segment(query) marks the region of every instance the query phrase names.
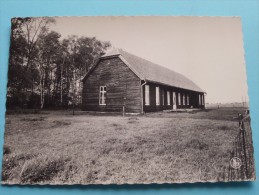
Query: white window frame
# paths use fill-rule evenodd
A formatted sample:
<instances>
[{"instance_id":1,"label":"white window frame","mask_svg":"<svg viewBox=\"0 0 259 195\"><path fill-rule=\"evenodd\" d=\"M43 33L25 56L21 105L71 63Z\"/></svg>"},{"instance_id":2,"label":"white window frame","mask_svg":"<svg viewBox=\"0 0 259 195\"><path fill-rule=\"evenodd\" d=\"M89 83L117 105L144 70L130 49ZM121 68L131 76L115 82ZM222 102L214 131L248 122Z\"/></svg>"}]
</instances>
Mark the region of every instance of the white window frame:
<instances>
[{"instance_id":1,"label":"white window frame","mask_svg":"<svg viewBox=\"0 0 259 195\"><path fill-rule=\"evenodd\" d=\"M149 85L145 85L145 105L148 105L146 106L150 105L150 86Z\"/></svg>"},{"instance_id":2,"label":"white window frame","mask_svg":"<svg viewBox=\"0 0 259 195\"><path fill-rule=\"evenodd\" d=\"M107 90L106 86L100 86L99 91L99 105L106 105L106 98Z\"/></svg>"},{"instance_id":3,"label":"white window frame","mask_svg":"<svg viewBox=\"0 0 259 195\"><path fill-rule=\"evenodd\" d=\"M160 105L160 88L158 87L156 87L156 105Z\"/></svg>"},{"instance_id":4,"label":"white window frame","mask_svg":"<svg viewBox=\"0 0 259 195\"><path fill-rule=\"evenodd\" d=\"M171 105L170 96L170 91L167 91L167 105Z\"/></svg>"},{"instance_id":5,"label":"white window frame","mask_svg":"<svg viewBox=\"0 0 259 195\"><path fill-rule=\"evenodd\" d=\"M185 94L183 94L183 105L185 105Z\"/></svg>"},{"instance_id":6,"label":"white window frame","mask_svg":"<svg viewBox=\"0 0 259 195\"><path fill-rule=\"evenodd\" d=\"M181 105L181 93L178 93L178 105Z\"/></svg>"},{"instance_id":7,"label":"white window frame","mask_svg":"<svg viewBox=\"0 0 259 195\"><path fill-rule=\"evenodd\" d=\"M190 98L188 94L187 95L187 104L189 107L190 103Z\"/></svg>"}]
</instances>

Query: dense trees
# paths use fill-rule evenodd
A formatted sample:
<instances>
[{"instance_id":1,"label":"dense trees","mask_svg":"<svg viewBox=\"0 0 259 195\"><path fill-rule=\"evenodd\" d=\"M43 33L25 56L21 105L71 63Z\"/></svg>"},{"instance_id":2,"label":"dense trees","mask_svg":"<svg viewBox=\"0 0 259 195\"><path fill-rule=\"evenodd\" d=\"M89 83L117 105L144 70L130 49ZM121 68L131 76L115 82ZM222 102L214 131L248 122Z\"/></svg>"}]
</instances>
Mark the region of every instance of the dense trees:
<instances>
[{"instance_id":1,"label":"dense trees","mask_svg":"<svg viewBox=\"0 0 259 195\"><path fill-rule=\"evenodd\" d=\"M11 39L9 65L8 80L7 106L10 108L53 108L75 106L81 105L81 90L82 86L81 81L83 77L100 56L111 46L109 42L103 42L98 40L94 37L80 37L73 35L62 39L61 34L51 30L51 25L55 25L55 20L52 18L45 17L41 18L16 18L12 20Z\"/></svg>"}]
</instances>

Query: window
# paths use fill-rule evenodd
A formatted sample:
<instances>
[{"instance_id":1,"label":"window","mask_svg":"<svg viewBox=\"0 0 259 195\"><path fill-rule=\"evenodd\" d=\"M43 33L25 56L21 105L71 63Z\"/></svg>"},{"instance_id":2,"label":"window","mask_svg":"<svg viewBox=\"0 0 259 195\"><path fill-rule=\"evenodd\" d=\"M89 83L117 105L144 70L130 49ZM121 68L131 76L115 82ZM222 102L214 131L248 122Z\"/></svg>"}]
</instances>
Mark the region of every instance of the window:
<instances>
[{"instance_id":1,"label":"window","mask_svg":"<svg viewBox=\"0 0 259 195\"><path fill-rule=\"evenodd\" d=\"M164 99L165 101L164 94L164 90L162 90L162 104L163 106L165 102Z\"/></svg>"},{"instance_id":2,"label":"window","mask_svg":"<svg viewBox=\"0 0 259 195\"><path fill-rule=\"evenodd\" d=\"M183 105L185 105L185 94L183 94Z\"/></svg>"},{"instance_id":3,"label":"window","mask_svg":"<svg viewBox=\"0 0 259 195\"><path fill-rule=\"evenodd\" d=\"M106 90L106 86L100 86L99 101L99 105L106 105L106 95L107 91Z\"/></svg>"},{"instance_id":4,"label":"window","mask_svg":"<svg viewBox=\"0 0 259 195\"><path fill-rule=\"evenodd\" d=\"M181 95L182 94L178 93L178 105L181 105Z\"/></svg>"},{"instance_id":5,"label":"window","mask_svg":"<svg viewBox=\"0 0 259 195\"><path fill-rule=\"evenodd\" d=\"M167 105L170 105L170 93L171 92L167 91Z\"/></svg>"},{"instance_id":6,"label":"window","mask_svg":"<svg viewBox=\"0 0 259 195\"><path fill-rule=\"evenodd\" d=\"M145 105L150 105L150 96L149 89L149 85L145 85Z\"/></svg>"},{"instance_id":7,"label":"window","mask_svg":"<svg viewBox=\"0 0 259 195\"><path fill-rule=\"evenodd\" d=\"M187 97L187 104L189 107L189 100L190 102L189 96L188 94Z\"/></svg>"},{"instance_id":8,"label":"window","mask_svg":"<svg viewBox=\"0 0 259 195\"><path fill-rule=\"evenodd\" d=\"M159 87L156 87L156 105L160 105L160 94Z\"/></svg>"}]
</instances>

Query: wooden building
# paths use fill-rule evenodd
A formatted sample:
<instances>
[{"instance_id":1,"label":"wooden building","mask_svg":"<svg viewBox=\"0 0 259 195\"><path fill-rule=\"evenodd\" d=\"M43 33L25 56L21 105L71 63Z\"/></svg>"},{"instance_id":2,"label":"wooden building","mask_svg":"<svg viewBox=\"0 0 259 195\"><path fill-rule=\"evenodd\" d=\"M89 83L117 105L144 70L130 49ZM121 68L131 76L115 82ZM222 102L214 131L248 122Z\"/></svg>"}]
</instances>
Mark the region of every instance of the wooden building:
<instances>
[{"instance_id":1,"label":"wooden building","mask_svg":"<svg viewBox=\"0 0 259 195\"><path fill-rule=\"evenodd\" d=\"M82 109L87 111L118 112L124 111L128 113L139 113L161 111L166 109L195 108L205 108L205 92L189 79L178 73L131 54L120 49L114 49L101 57L98 61L85 76L83 80L82 105Z\"/></svg>"}]
</instances>

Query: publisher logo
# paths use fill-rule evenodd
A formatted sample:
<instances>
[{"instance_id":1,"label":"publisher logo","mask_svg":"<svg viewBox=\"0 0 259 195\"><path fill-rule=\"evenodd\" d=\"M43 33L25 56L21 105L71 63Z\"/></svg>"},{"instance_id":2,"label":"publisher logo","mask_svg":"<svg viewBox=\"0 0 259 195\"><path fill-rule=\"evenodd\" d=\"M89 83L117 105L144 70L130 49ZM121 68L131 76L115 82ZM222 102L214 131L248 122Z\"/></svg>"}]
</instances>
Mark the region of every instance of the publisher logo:
<instances>
[{"instance_id":1,"label":"publisher logo","mask_svg":"<svg viewBox=\"0 0 259 195\"><path fill-rule=\"evenodd\" d=\"M242 163L241 159L237 157L233 157L230 161L230 163L231 167L235 169L239 169L242 165Z\"/></svg>"}]
</instances>

